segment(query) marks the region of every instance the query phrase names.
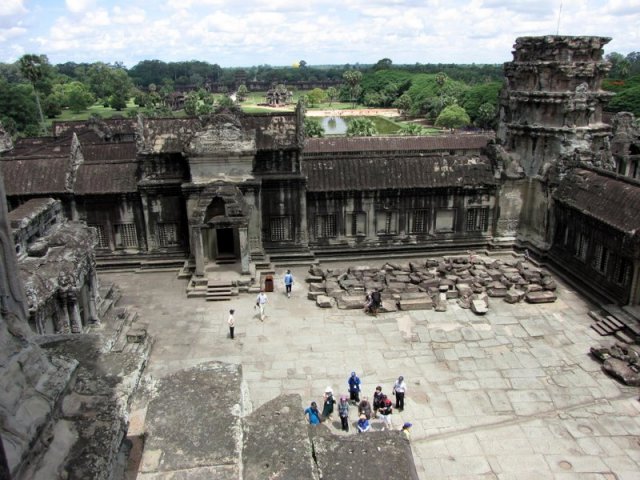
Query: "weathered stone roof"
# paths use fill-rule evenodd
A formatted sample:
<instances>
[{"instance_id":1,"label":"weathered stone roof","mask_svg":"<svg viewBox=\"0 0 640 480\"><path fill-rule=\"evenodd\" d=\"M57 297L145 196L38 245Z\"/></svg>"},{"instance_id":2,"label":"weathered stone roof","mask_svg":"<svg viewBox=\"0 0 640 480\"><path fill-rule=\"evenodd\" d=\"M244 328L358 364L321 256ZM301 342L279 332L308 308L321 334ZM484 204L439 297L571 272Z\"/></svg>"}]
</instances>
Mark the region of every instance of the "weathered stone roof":
<instances>
[{"instance_id":1,"label":"weathered stone roof","mask_svg":"<svg viewBox=\"0 0 640 480\"><path fill-rule=\"evenodd\" d=\"M489 141L494 138L493 134L464 134L458 135L410 136L387 136L365 137L308 138L305 143L304 154L311 154L347 152L370 152L377 151L381 152L402 151L477 150L484 148Z\"/></svg>"},{"instance_id":2,"label":"weathered stone roof","mask_svg":"<svg viewBox=\"0 0 640 480\"><path fill-rule=\"evenodd\" d=\"M640 206L640 182L617 176L584 169L575 169L564 178L553 195L556 201L578 210L584 214L623 232L633 235L640 232L640 215L638 214Z\"/></svg>"},{"instance_id":3,"label":"weathered stone roof","mask_svg":"<svg viewBox=\"0 0 640 480\"><path fill-rule=\"evenodd\" d=\"M302 164L302 170L308 179L307 191L313 192L392 189L435 188L492 185L496 183L489 160L483 156L432 156L422 157L414 156L388 157L367 157L332 158L305 158Z\"/></svg>"},{"instance_id":4,"label":"weathered stone roof","mask_svg":"<svg viewBox=\"0 0 640 480\"><path fill-rule=\"evenodd\" d=\"M22 195L55 194L68 193L67 182L67 173L69 169L69 148L67 147L66 152L57 156L46 156L35 158L11 159L3 159L0 164L5 181L7 195Z\"/></svg>"},{"instance_id":5,"label":"weathered stone roof","mask_svg":"<svg viewBox=\"0 0 640 480\"><path fill-rule=\"evenodd\" d=\"M119 163L111 162L109 163L85 163L78 168L77 177L74 190L75 193L80 195L122 193L137 192L137 169L138 167L136 162L129 162Z\"/></svg>"}]
</instances>

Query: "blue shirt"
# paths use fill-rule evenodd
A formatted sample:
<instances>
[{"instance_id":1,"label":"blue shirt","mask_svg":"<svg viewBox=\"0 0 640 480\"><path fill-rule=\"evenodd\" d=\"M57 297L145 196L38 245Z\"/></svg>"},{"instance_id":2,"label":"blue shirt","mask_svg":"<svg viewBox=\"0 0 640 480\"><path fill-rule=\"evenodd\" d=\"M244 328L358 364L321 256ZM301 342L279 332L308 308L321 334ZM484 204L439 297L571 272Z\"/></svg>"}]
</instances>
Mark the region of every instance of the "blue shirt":
<instances>
[{"instance_id":1,"label":"blue shirt","mask_svg":"<svg viewBox=\"0 0 640 480\"><path fill-rule=\"evenodd\" d=\"M293 278L292 274L288 273L284 275L284 281L285 285L291 285L293 282Z\"/></svg>"},{"instance_id":2,"label":"blue shirt","mask_svg":"<svg viewBox=\"0 0 640 480\"><path fill-rule=\"evenodd\" d=\"M320 423L319 411L316 409L311 408L313 407L307 407L304 411L305 415L309 415L309 423L314 425Z\"/></svg>"}]
</instances>

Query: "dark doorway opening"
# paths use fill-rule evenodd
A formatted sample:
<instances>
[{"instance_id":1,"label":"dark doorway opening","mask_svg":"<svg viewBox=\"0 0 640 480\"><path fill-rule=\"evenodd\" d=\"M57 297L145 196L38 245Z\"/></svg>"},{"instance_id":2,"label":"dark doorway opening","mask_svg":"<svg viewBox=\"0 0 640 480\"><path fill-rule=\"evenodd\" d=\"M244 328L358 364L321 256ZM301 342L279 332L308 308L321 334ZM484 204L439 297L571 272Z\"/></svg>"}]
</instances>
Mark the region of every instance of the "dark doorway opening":
<instances>
[{"instance_id":1,"label":"dark doorway opening","mask_svg":"<svg viewBox=\"0 0 640 480\"><path fill-rule=\"evenodd\" d=\"M217 242L218 258L235 258L234 241L234 232L232 228L216 228Z\"/></svg>"}]
</instances>

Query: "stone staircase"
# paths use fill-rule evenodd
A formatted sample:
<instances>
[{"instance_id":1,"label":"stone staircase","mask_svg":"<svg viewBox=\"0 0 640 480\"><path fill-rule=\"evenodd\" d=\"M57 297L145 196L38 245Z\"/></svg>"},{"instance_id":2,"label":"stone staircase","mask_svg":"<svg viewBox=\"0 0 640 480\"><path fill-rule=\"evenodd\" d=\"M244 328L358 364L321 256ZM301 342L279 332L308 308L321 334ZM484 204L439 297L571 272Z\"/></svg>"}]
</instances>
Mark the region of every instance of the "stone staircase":
<instances>
[{"instance_id":1,"label":"stone staircase","mask_svg":"<svg viewBox=\"0 0 640 480\"><path fill-rule=\"evenodd\" d=\"M595 321L590 327L601 336L614 335L617 339L627 343L634 343L640 336L640 321L631 313L614 304L602 305L602 313L595 311L589 312L589 316Z\"/></svg>"},{"instance_id":2,"label":"stone staircase","mask_svg":"<svg viewBox=\"0 0 640 480\"><path fill-rule=\"evenodd\" d=\"M237 291L231 282L227 281L219 280L209 280L207 284L206 301L229 301L233 295L238 295Z\"/></svg>"}]
</instances>

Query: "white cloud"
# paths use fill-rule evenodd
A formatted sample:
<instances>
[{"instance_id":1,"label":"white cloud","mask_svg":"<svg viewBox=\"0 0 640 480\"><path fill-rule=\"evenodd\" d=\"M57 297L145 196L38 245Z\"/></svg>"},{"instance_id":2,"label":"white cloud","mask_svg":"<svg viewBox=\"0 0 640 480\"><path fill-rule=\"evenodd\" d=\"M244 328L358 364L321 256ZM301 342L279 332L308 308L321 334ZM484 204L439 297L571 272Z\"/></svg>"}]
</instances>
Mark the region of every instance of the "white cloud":
<instances>
[{"instance_id":1,"label":"white cloud","mask_svg":"<svg viewBox=\"0 0 640 480\"><path fill-rule=\"evenodd\" d=\"M69 11L73 13L81 13L87 10L93 6L93 0L65 0L65 3Z\"/></svg>"},{"instance_id":2,"label":"white cloud","mask_svg":"<svg viewBox=\"0 0 640 480\"><path fill-rule=\"evenodd\" d=\"M3 0L0 4L0 16L8 16L24 14L28 12L28 11L24 5L24 0Z\"/></svg>"},{"instance_id":3,"label":"white cloud","mask_svg":"<svg viewBox=\"0 0 640 480\"><path fill-rule=\"evenodd\" d=\"M129 25L143 24L146 19L146 12L141 8L133 6L122 8L119 6L114 6L112 10L112 19L113 23Z\"/></svg>"}]
</instances>

